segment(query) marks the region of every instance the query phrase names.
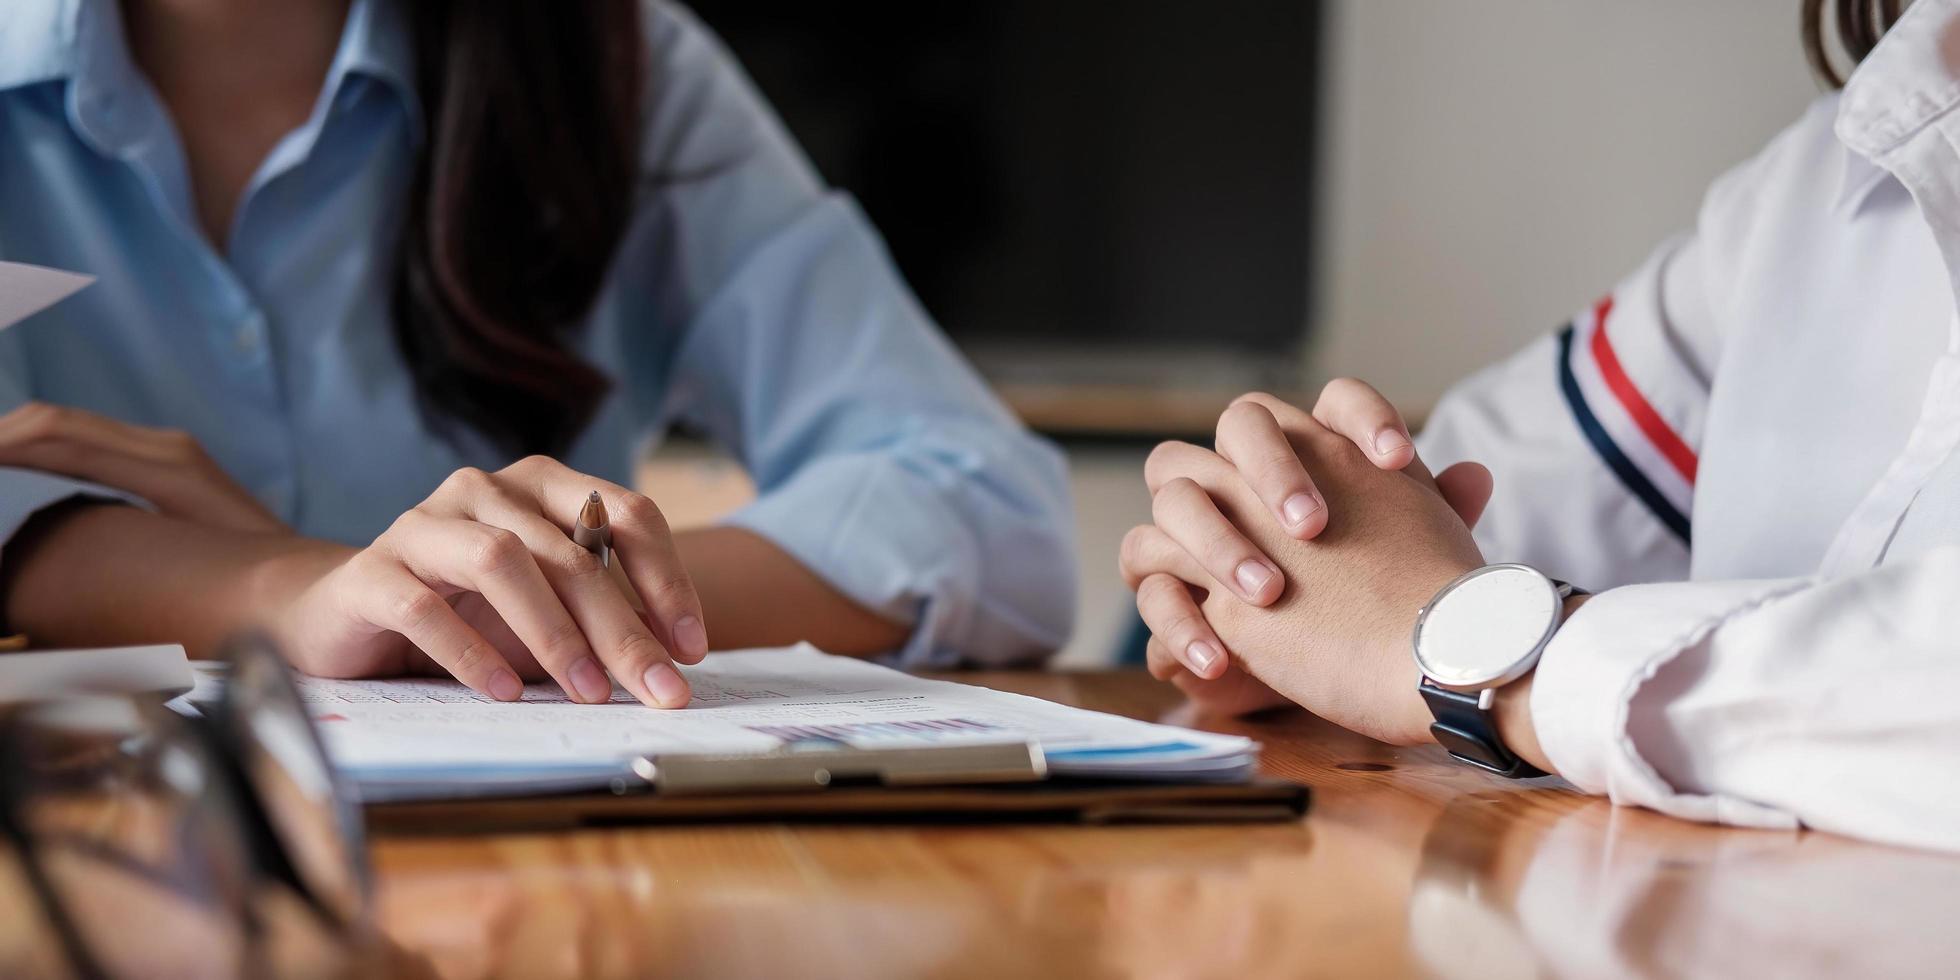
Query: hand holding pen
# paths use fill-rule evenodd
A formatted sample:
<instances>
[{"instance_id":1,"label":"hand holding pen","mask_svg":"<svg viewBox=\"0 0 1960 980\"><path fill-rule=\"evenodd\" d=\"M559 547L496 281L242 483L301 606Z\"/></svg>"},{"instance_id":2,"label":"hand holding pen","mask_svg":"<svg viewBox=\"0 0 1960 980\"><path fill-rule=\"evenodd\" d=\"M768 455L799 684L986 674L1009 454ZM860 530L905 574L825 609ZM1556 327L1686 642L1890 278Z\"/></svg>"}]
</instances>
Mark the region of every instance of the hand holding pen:
<instances>
[{"instance_id":1,"label":"hand holding pen","mask_svg":"<svg viewBox=\"0 0 1960 980\"><path fill-rule=\"evenodd\" d=\"M439 668L481 693L509 702L523 697L522 680L552 678L574 702L602 703L611 699L611 677L646 704L674 709L686 705L692 692L674 663L698 663L709 649L699 601L659 507L644 495L582 474L546 457L533 457L496 472L462 469L367 547L321 570L318 556L299 561L293 575L304 587L271 624L303 671L328 676L368 676ZM624 579L648 610L643 619L607 568L616 550Z\"/></svg>"},{"instance_id":2,"label":"hand holding pen","mask_svg":"<svg viewBox=\"0 0 1960 980\"><path fill-rule=\"evenodd\" d=\"M596 489L590 493L575 522L572 535L574 543L586 549L598 559L602 567L610 567L610 548L611 540L609 519L600 493Z\"/></svg>"}]
</instances>

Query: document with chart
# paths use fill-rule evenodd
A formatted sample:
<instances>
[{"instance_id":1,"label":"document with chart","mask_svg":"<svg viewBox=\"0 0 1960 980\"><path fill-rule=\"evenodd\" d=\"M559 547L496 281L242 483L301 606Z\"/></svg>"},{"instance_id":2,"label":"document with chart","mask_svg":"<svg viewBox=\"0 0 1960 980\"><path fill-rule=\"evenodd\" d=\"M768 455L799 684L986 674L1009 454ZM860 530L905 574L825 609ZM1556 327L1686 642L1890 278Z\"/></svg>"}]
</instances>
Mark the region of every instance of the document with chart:
<instances>
[{"instance_id":1,"label":"document with chart","mask_svg":"<svg viewBox=\"0 0 1960 980\"><path fill-rule=\"evenodd\" d=\"M1238 781L1252 777L1258 748L1251 740L1153 724L960 683L927 679L805 647L716 653L701 665L683 668L695 694L689 707L674 711L646 708L618 688L610 705L571 703L554 685L530 685L521 703L497 702L450 680L416 679L365 681L301 679L301 692L335 762L368 799L499 791L544 792L603 786L629 772L634 758L672 753L719 754L761 753L815 740L861 748L908 748L960 742L1034 741L1054 775L1189 781Z\"/></svg>"}]
</instances>

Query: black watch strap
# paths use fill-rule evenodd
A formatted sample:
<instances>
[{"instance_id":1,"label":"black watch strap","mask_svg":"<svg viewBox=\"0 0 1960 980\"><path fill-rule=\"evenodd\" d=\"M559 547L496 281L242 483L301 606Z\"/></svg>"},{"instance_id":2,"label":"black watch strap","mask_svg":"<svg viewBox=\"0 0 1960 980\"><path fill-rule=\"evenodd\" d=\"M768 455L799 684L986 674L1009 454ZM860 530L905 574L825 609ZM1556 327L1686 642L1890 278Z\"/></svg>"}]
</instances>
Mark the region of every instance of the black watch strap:
<instances>
[{"instance_id":1,"label":"black watch strap","mask_svg":"<svg viewBox=\"0 0 1960 980\"><path fill-rule=\"evenodd\" d=\"M1455 760L1510 778L1533 778L1547 774L1510 751L1498 736L1495 717L1488 701L1478 695L1494 695L1494 688L1474 694L1451 691L1438 687L1425 678L1419 683L1419 691L1435 718L1430 731Z\"/></svg>"}]
</instances>

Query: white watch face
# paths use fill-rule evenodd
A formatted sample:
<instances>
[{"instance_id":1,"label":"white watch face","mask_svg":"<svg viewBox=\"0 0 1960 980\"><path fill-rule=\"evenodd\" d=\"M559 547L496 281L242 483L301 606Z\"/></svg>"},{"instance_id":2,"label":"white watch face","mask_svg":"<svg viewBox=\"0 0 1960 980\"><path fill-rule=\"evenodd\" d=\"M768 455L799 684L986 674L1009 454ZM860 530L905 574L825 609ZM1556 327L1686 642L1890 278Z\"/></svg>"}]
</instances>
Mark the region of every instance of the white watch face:
<instances>
[{"instance_id":1,"label":"white watch face","mask_svg":"<svg viewBox=\"0 0 1960 980\"><path fill-rule=\"evenodd\" d=\"M1525 671L1557 623L1560 599L1556 587L1544 574L1523 565L1492 565L1470 573L1436 598L1420 618L1414 639L1415 656L1422 672L1443 687L1471 689L1507 682Z\"/></svg>"}]
</instances>

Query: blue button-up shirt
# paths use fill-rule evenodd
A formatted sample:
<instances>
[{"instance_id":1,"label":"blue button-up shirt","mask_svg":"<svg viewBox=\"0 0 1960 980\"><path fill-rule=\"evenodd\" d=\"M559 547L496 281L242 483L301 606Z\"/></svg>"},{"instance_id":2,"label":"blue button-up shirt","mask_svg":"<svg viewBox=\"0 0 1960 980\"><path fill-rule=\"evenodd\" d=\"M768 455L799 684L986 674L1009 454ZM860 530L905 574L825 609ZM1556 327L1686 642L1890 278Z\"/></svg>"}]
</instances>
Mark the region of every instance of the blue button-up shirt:
<instances>
[{"instance_id":1,"label":"blue button-up shirt","mask_svg":"<svg viewBox=\"0 0 1960 980\"><path fill-rule=\"evenodd\" d=\"M614 391L564 460L580 471L627 483L635 453L679 421L701 429L743 461L760 495L730 521L766 536L863 605L915 626L902 658L909 665L1007 662L1059 646L1073 617L1072 517L1060 455L1020 427L928 320L854 203L824 185L719 43L688 13L662 2L644 6L651 56L642 145L647 187L581 340L583 354L615 377ZM200 231L181 145L166 110L129 57L115 0L8 0L0 12L0 258L95 274L96 286L0 335L0 411L35 398L192 433L235 479L304 534L354 543L368 541L462 465L495 468L509 462L480 438L444 439L424 423L392 332L389 304L402 216L424 130L402 0L357 0L311 119L277 144L248 185L222 252ZM38 474L0 470L0 537L80 486Z\"/></svg>"}]
</instances>

